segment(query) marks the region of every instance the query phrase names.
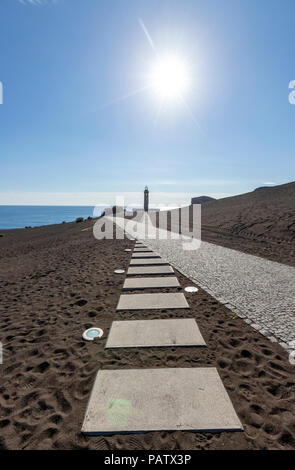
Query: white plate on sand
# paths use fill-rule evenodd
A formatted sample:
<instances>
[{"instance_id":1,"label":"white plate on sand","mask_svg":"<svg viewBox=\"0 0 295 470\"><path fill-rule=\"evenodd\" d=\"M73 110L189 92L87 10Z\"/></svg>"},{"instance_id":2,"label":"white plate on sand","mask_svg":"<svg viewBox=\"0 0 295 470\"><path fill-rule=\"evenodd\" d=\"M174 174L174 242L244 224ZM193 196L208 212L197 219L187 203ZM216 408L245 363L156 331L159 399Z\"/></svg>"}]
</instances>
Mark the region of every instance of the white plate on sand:
<instances>
[{"instance_id":1,"label":"white plate on sand","mask_svg":"<svg viewBox=\"0 0 295 470\"><path fill-rule=\"evenodd\" d=\"M199 291L197 290L199 289L193 286L187 286L187 288L186 286L184 290L187 292L192 293Z\"/></svg>"},{"instance_id":2,"label":"white plate on sand","mask_svg":"<svg viewBox=\"0 0 295 470\"><path fill-rule=\"evenodd\" d=\"M84 340L88 341L92 341L97 338L99 338L103 336L103 330L99 328L93 327L84 331L83 335L82 336Z\"/></svg>"},{"instance_id":3,"label":"white plate on sand","mask_svg":"<svg viewBox=\"0 0 295 470\"><path fill-rule=\"evenodd\" d=\"M113 272L117 274L121 274L125 273L125 270L124 269L117 269Z\"/></svg>"}]
</instances>

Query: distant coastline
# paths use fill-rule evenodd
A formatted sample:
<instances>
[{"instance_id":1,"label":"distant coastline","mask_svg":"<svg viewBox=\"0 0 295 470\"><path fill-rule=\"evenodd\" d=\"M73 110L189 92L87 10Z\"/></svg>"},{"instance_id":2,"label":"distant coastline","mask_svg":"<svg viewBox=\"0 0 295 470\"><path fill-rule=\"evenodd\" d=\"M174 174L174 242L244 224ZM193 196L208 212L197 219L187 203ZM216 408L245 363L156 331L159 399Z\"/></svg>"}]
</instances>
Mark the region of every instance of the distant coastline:
<instances>
[{"instance_id":1,"label":"distant coastline","mask_svg":"<svg viewBox=\"0 0 295 470\"><path fill-rule=\"evenodd\" d=\"M0 205L0 230L17 229L28 227L34 227L57 224L65 222L72 222L81 217L86 219L89 217L99 217L106 207L104 206L96 206L94 215L94 206L16 206Z\"/></svg>"}]
</instances>

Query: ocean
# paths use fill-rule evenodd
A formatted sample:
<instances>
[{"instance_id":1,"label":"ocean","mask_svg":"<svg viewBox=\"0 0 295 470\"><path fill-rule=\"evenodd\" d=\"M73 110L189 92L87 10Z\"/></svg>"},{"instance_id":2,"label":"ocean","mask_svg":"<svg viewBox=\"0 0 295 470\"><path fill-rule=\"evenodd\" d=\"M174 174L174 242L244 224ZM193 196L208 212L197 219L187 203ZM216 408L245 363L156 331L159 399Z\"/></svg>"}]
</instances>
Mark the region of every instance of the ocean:
<instances>
[{"instance_id":1,"label":"ocean","mask_svg":"<svg viewBox=\"0 0 295 470\"><path fill-rule=\"evenodd\" d=\"M93 217L94 206L8 206L0 205L0 230L4 229L23 228L27 226L33 227L54 224L62 223L63 221L68 222L74 221L79 217L87 218L89 216ZM105 206L96 206L95 211L95 216L98 217L104 210Z\"/></svg>"}]
</instances>

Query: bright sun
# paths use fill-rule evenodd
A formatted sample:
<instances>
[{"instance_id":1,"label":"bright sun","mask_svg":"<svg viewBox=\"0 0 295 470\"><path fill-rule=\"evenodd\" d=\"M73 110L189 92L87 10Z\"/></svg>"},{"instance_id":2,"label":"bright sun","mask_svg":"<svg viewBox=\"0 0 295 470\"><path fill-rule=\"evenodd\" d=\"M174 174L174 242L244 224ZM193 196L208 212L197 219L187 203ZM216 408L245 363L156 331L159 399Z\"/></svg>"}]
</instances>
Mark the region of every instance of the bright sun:
<instances>
[{"instance_id":1,"label":"bright sun","mask_svg":"<svg viewBox=\"0 0 295 470\"><path fill-rule=\"evenodd\" d=\"M150 76L150 86L159 97L166 100L172 100L182 98L187 90L190 81L187 64L176 55L169 55L158 59L152 68Z\"/></svg>"}]
</instances>

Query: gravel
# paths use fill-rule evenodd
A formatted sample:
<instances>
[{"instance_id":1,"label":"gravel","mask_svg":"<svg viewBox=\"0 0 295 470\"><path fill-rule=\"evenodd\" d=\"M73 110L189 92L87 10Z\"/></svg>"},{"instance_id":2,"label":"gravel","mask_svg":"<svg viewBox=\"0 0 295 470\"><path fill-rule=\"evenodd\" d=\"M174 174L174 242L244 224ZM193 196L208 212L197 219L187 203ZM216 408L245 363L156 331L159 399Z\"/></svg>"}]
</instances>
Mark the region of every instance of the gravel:
<instances>
[{"instance_id":1,"label":"gravel","mask_svg":"<svg viewBox=\"0 0 295 470\"><path fill-rule=\"evenodd\" d=\"M187 250L189 238L184 236L184 241L180 239L171 239L171 232L161 229L158 232L158 239L144 239L144 244L156 252L165 259L180 272L199 286L271 341L277 341L286 349L295 343L295 268L293 267L203 241L201 241L199 249ZM122 229L141 239L136 233L130 232L122 219L117 219L116 223ZM144 223L139 223L137 227L142 229Z\"/></svg>"},{"instance_id":2,"label":"gravel","mask_svg":"<svg viewBox=\"0 0 295 470\"><path fill-rule=\"evenodd\" d=\"M146 245L157 252L178 270L246 321L264 336L277 338L282 343L289 343L295 340L295 268L206 242L201 242L201 247L193 251L182 250L182 240L145 240Z\"/></svg>"}]
</instances>

